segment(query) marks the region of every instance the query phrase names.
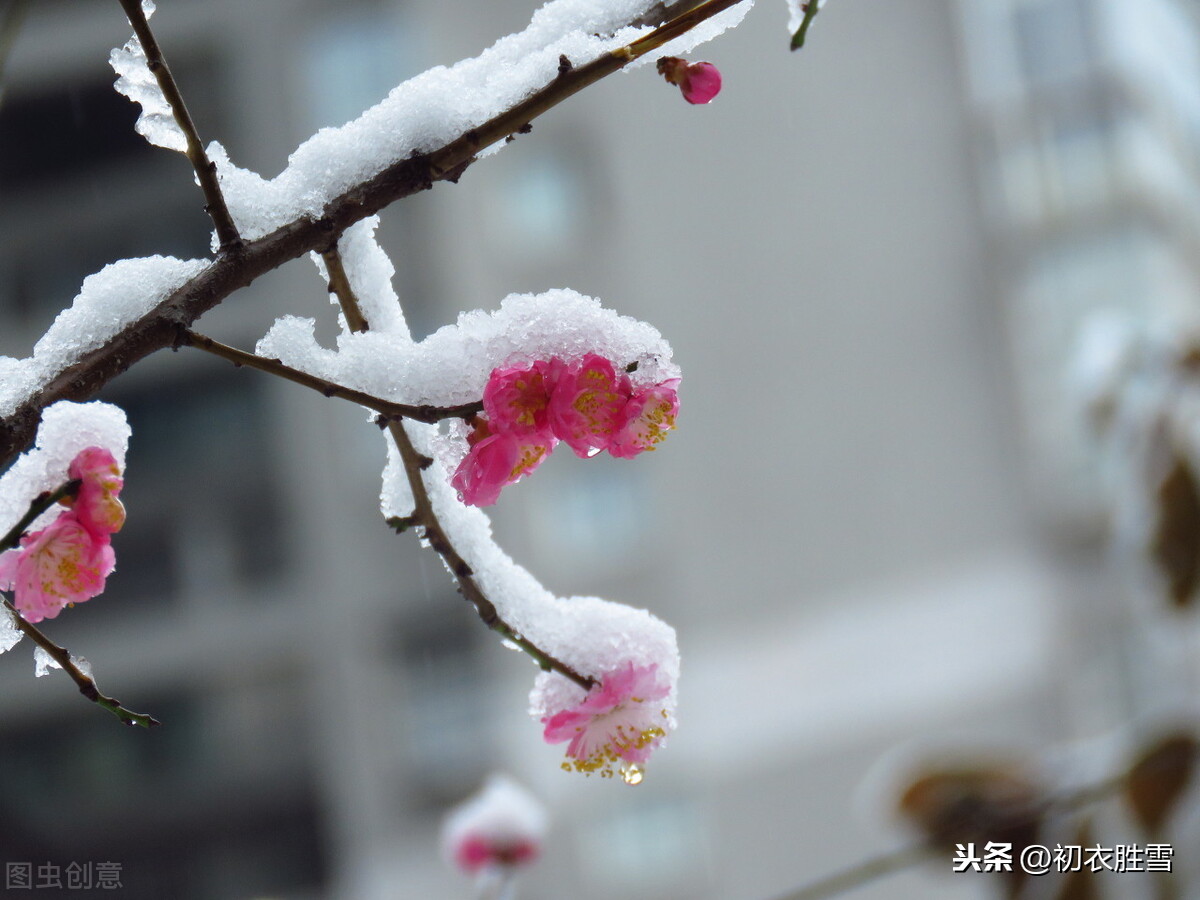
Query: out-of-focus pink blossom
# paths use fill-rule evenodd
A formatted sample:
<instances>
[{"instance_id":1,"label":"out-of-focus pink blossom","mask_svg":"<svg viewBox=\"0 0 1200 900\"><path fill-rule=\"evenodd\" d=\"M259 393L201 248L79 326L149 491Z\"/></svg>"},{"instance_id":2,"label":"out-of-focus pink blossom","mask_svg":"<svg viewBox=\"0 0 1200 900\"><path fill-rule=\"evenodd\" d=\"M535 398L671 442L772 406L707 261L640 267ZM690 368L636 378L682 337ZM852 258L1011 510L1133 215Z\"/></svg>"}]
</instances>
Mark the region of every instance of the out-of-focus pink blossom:
<instances>
[{"instance_id":1,"label":"out-of-focus pink blossom","mask_svg":"<svg viewBox=\"0 0 1200 900\"><path fill-rule=\"evenodd\" d=\"M458 491L460 500L467 505L483 507L494 504L504 487L531 473L552 451L554 444L553 437L534 435L527 439L508 432L492 432L489 422L477 417L475 430L468 439L470 449L451 478L451 485Z\"/></svg>"},{"instance_id":2,"label":"out-of-focus pink blossom","mask_svg":"<svg viewBox=\"0 0 1200 900\"><path fill-rule=\"evenodd\" d=\"M548 430L548 409L554 379L553 374L556 368L553 362L538 361L527 367L509 367L497 368L491 373L483 394L483 407L493 431L524 435L543 433Z\"/></svg>"},{"instance_id":3,"label":"out-of-focus pink blossom","mask_svg":"<svg viewBox=\"0 0 1200 900\"><path fill-rule=\"evenodd\" d=\"M607 675L574 707L543 718L545 740L548 744L569 741L563 768L589 774L597 772L610 779L615 774L614 765L632 784L640 779L640 767L666 736L666 727L670 719L667 709L660 702L670 694L670 687L659 674L657 665L636 666L631 662Z\"/></svg>"},{"instance_id":4,"label":"out-of-focus pink blossom","mask_svg":"<svg viewBox=\"0 0 1200 900\"><path fill-rule=\"evenodd\" d=\"M587 457L608 447L615 433L623 424L622 414L632 394L628 376L622 373L618 376L611 361L594 353L589 353L575 366L565 367L559 372L549 405L549 422L555 436L568 444L579 457Z\"/></svg>"},{"instance_id":5,"label":"out-of-focus pink blossom","mask_svg":"<svg viewBox=\"0 0 1200 900\"><path fill-rule=\"evenodd\" d=\"M679 408L677 389L680 379L671 379L656 385L639 389L628 402L623 412L624 424L614 435L608 449L614 457L631 458L644 451L652 451L674 427Z\"/></svg>"},{"instance_id":6,"label":"out-of-focus pink blossom","mask_svg":"<svg viewBox=\"0 0 1200 900\"><path fill-rule=\"evenodd\" d=\"M108 533L96 533L83 525L74 510L63 511L46 529L23 536L19 547L0 554L0 588L14 592L14 604L26 620L32 623L55 617L66 605L83 602L102 593L107 577L115 568L115 559Z\"/></svg>"},{"instance_id":7,"label":"out-of-focus pink blossom","mask_svg":"<svg viewBox=\"0 0 1200 900\"><path fill-rule=\"evenodd\" d=\"M474 873L489 865L516 866L528 864L537 858L540 847L532 841L519 839L493 838L479 834L468 834L457 845L454 860L458 867L468 873Z\"/></svg>"},{"instance_id":8,"label":"out-of-focus pink blossom","mask_svg":"<svg viewBox=\"0 0 1200 900\"><path fill-rule=\"evenodd\" d=\"M721 73L716 66L708 62L700 62L689 64L684 60L676 57L664 57L658 60L657 67L658 71L667 81L680 87L683 96L690 104L707 104L719 93L722 83Z\"/></svg>"},{"instance_id":9,"label":"out-of-focus pink blossom","mask_svg":"<svg viewBox=\"0 0 1200 900\"><path fill-rule=\"evenodd\" d=\"M126 512L118 496L123 486L123 481L120 470L113 455L107 450L99 447L89 447L78 453L71 463L68 471L69 479L81 479L81 485L74 501L63 501L72 507L80 524L98 536L118 532L124 524Z\"/></svg>"},{"instance_id":10,"label":"out-of-focus pink blossom","mask_svg":"<svg viewBox=\"0 0 1200 900\"><path fill-rule=\"evenodd\" d=\"M490 869L515 868L529 864L539 856L546 827L546 814L540 803L525 789L503 775L493 775L481 791L453 810L443 824L441 843L443 856L451 863L468 874L480 873Z\"/></svg>"}]
</instances>

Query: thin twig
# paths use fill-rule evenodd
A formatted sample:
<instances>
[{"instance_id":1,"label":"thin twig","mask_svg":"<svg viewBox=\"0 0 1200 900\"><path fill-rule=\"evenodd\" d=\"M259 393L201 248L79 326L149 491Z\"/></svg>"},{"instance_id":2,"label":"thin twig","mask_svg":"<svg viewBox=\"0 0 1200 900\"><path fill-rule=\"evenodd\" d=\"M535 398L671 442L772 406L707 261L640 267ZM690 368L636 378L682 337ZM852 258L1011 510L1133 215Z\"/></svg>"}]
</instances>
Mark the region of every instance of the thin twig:
<instances>
[{"instance_id":1,"label":"thin twig","mask_svg":"<svg viewBox=\"0 0 1200 900\"><path fill-rule=\"evenodd\" d=\"M53 491L41 493L31 501L28 510L22 517L0 540L0 552L17 547L21 537L37 518L65 497L74 496L82 483L78 478L65 483Z\"/></svg>"},{"instance_id":2,"label":"thin twig","mask_svg":"<svg viewBox=\"0 0 1200 900\"><path fill-rule=\"evenodd\" d=\"M83 696L110 712L126 725L149 728L161 725L153 716L135 712L124 707L115 699L100 693L94 680L80 669L66 649L54 643L35 626L26 620L7 598L0 598L4 608L8 611L17 627L47 653L75 682Z\"/></svg>"},{"instance_id":3,"label":"thin twig","mask_svg":"<svg viewBox=\"0 0 1200 900\"><path fill-rule=\"evenodd\" d=\"M472 603L483 623L529 655L544 670L557 672L589 691L597 682L547 653L525 637L514 631L500 616L496 608L474 579L472 570L450 542L435 513L421 475L426 459L416 451L402 421L391 421L388 427L399 451L414 499L414 511L412 519L423 527L423 536L442 558L453 574L465 599Z\"/></svg>"},{"instance_id":4,"label":"thin twig","mask_svg":"<svg viewBox=\"0 0 1200 900\"><path fill-rule=\"evenodd\" d=\"M419 525L423 531L423 537L441 557L454 576L464 598L472 603L484 624L528 654L543 670L559 672L587 691L596 685L596 681L557 659L517 632L502 619L494 605L473 577L473 570L452 544L433 507L422 474L432 461L418 453L402 421L391 419L387 427L399 452L414 501L413 515L401 519L405 528ZM364 330L370 327L348 280L343 278L337 295L348 322L361 321Z\"/></svg>"},{"instance_id":5,"label":"thin twig","mask_svg":"<svg viewBox=\"0 0 1200 900\"><path fill-rule=\"evenodd\" d=\"M866 860L778 898L778 900L821 900L868 883L876 879L914 864L930 854L932 848L927 843L918 843Z\"/></svg>"},{"instance_id":6,"label":"thin twig","mask_svg":"<svg viewBox=\"0 0 1200 900\"><path fill-rule=\"evenodd\" d=\"M797 30L791 40L790 49L794 51L803 47L811 23L819 11L822 0L808 0L803 5L803 18Z\"/></svg>"},{"instance_id":7,"label":"thin twig","mask_svg":"<svg viewBox=\"0 0 1200 900\"><path fill-rule=\"evenodd\" d=\"M186 140L186 155L193 167L206 201L205 210L213 221L221 251L239 249L243 243L225 201L218 182L215 166L207 156L187 107L138 0L120 0L121 5L145 54L148 68L155 77L176 121L183 132Z\"/></svg>"},{"instance_id":8,"label":"thin twig","mask_svg":"<svg viewBox=\"0 0 1200 900\"><path fill-rule=\"evenodd\" d=\"M59 399L84 400L94 395L100 388L145 356L176 344L180 326L187 326L238 289L288 261L312 251L329 248L331 237L396 201L430 188L436 181L457 180L483 148L521 130L534 119L582 89L627 65L633 57L625 47L577 69L573 67L519 104L430 153L403 158L329 202L320 218L301 218L245 245L239 253L222 255L151 310L72 365L52 376L42 388L26 399L0 426L0 467L8 463L34 436L42 409ZM739 0L713 0L687 13L690 28L734 5ZM678 29L669 24L637 42L643 55L674 35Z\"/></svg>"},{"instance_id":9,"label":"thin twig","mask_svg":"<svg viewBox=\"0 0 1200 900\"><path fill-rule=\"evenodd\" d=\"M329 277L328 290L337 297L351 332L359 333L369 331L369 325L360 308L349 281L337 243L321 253Z\"/></svg>"},{"instance_id":10,"label":"thin twig","mask_svg":"<svg viewBox=\"0 0 1200 900\"><path fill-rule=\"evenodd\" d=\"M100 693L93 679L78 667L67 650L55 644L38 628L26 620L7 598L0 598L4 608L8 611L17 627L47 653L75 682L84 696L116 715L125 724L152 727L161 724L151 716L134 712L121 706L119 702ZM81 482L77 479L65 483L53 491L40 494L31 502L27 511L16 525L0 539L0 552L17 547L23 533L38 517L64 497L76 495Z\"/></svg>"},{"instance_id":11,"label":"thin twig","mask_svg":"<svg viewBox=\"0 0 1200 900\"><path fill-rule=\"evenodd\" d=\"M355 389L346 387L284 364L278 359L263 357L226 345L202 334L183 328L180 333L180 345L194 347L232 362L236 366L245 366L269 373L317 391L327 397L338 397L371 409L388 418L408 418L429 424L452 418L468 418L481 412L483 407L480 401L446 407L406 404L385 400Z\"/></svg>"}]
</instances>

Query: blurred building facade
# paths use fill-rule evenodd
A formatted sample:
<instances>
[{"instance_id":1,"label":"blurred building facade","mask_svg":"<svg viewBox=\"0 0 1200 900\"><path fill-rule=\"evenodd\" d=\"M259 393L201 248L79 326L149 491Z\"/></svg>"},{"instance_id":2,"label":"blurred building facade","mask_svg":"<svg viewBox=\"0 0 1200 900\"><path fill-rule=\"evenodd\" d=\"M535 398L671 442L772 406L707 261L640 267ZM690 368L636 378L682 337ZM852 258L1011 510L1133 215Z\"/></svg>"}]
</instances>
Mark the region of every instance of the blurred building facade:
<instances>
[{"instance_id":1,"label":"blurred building facade","mask_svg":"<svg viewBox=\"0 0 1200 900\"><path fill-rule=\"evenodd\" d=\"M829 4L801 54L787 54L783 11L763 3L741 27L702 49L725 73L725 93L709 108L690 108L648 69L609 79L535 123L534 132L464 177L386 211L381 229L409 321L422 334L513 292L568 285L661 328L685 371L681 428L652 458L629 463L556 458L504 497L495 517L502 544L558 594L597 594L648 608L678 627L685 662L680 730L637 791L565 775L523 711L532 667L498 646L456 594L437 559L385 528L376 511L383 442L359 412L185 350L147 361L105 390L133 423L119 568L104 596L49 624L50 635L93 661L101 687L167 723L151 735L120 729L53 675L33 681L24 646L0 658L0 745L10 758L0 795L0 862L120 862L128 897L468 898L470 888L436 858L440 814L501 768L543 796L556 822L544 861L521 891L524 897L766 898L903 840L885 827L879 756L947 741L1038 748L1114 723L1122 713L1106 701L1119 648L1090 614L1119 602L1104 574L1090 453L1061 380L1072 333L1088 311L1194 309L1200 35L1187 2L1140 0L1138 19L1104 0L911 0L902 4ZM133 107L112 91L106 53L129 36L115 5L41 2L32 9L8 62L0 120L0 353L24 355L86 275L123 256L207 254L208 228L186 161L135 136ZM205 139L221 139L237 163L273 175L312 130L347 120L409 74L474 53L528 18L516 5L397 0L162 3L153 21ZM201 321L200 330L246 349L283 313L313 316L327 341L336 316L313 265L301 260L265 278ZM878 898L979 897L980 884L914 871L861 893Z\"/></svg>"}]
</instances>

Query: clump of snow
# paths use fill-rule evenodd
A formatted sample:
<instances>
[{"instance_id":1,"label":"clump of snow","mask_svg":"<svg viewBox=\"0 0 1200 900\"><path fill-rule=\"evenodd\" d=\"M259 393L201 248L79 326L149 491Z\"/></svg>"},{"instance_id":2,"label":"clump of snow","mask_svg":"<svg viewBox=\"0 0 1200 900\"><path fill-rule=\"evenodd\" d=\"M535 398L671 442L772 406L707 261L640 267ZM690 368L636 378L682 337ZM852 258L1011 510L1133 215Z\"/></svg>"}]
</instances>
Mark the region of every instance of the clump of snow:
<instances>
[{"instance_id":1,"label":"clump of snow","mask_svg":"<svg viewBox=\"0 0 1200 900\"><path fill-rule=\"evenodd\" d=\"M52 669L62 669L61 665L48 654L42 647L37 646L34 654L35 668L35 677L41 677L47 674ZM92 677L92 668L90 662L84 657L72 655L70 657L71 662L81 673L90 678Z\"/></svg>"},{"instance_id":2,"label":"clump of snow","mask_svg":"<svg viewBox=\"0 0 1200 900\"><path fill-rule=\"evenodd\" d=\"M0 613L0 653L8 651L20 641L23 635L13 620L13 614L4 608Z\"/></svg>"},{"instance_id":3,"label":"clump of snow","mask_svg":"<svg viewBox=\"0 0 1200 900\"><path fill-rule=\"evenodd\" d=\"M60 664L51 657L41 646L35 648L34 656L35 666L35 677L43 677L52 669L61 669Z\"/></svg>"},{"instance_id":4,"label":"clump of snow","mask_svg":"<svg viewBox=\"0 0 1200 900\"><path fill-rule=\"evenodd\" d=\"M661 57L684 56L696 47L717 37L724 32L740 24L753 5L753 0L744 1L701 23L686 33L630 64L626 69L631 70L655 62Z\"/></svg>"},{"instance_id":5,"label":"clump of snow","mask_svg":"<svg viewBox=\"0 0 1200 900\"><path fill-rule=\"evenodd\" d=\"M68 469L71 462L79 452L89 447L98 446L110 451L123 470L130 431L124 412L114 405L98 401L83 403L60 401L46 408L43 413L34 448L20 456L0 478L0 534L5 533L15 525L28 510L31 502L41 493L57 488L69 480ZM61 510L53 507L34 523L31 530L45 527Z\"/></svg>"},{"instance_id":6,"label":"clump of snow","mask_svg":"<svg viewBox=\"0 0 1200 900\"><path fill-rule=\"evenodd\" d=\"M565 288L537 294L512 294L494 312L474 311L461 314L454 325L446 326L416 344L399 332L342 334L336 352L319 346L314 336L315 321L290 316L279 319L255 348L259 355L278 358L289 365L387 400L414 404L453 405L480 400L490 372L502 365L525 365L554 357L573 362L590 352L604 356L621 368L636 362L638 366L629 376L635 388L657 384L681 374L671 358L672 350L659 331L648 324L603 307L598 300Z\"/></svg>"},{"instance_id":7,"label":"clump of snow","mask_svg":"<svg viewBox=\"0 0 1200 900\"><path fill-rule=\"evenodd\" d=\"M113 49L109 57L110 64L119 77L115 83L116 90L143 108L134 128L153 145L185 153L187 145L185 134L175 119L170 107L154 75L149 69L143 47L135 34L122 48ZM148 20L156 8L151 0L143 0L142 9Z\"/></svg>"},{"instance_id":8,"label":"clump of snow","mask_svg":"<svg viewBox=\"0 0 1200 900\"><path fill-rule=\"evenodd\" d=\"M477 583L510 627L546 652L586 676L599 678L629 661L638 666L656 665L672 689L662 704L668 712L667 728L672 727L680 662L674 629L645 610L594 597L559 598L546 589L524 568L516 563L494 540L489 518L479 508L462 505L450 484L444 463L436 458L437 427L406 422L406 426L418 451L436 460L424 473L429 498L448 538L474 572ZM584 695L580 687L559 674L540 673L530 698L530 713L538 719L578 703ZM385 515L411 514L411 498L408 494L391 497L384 494ZM398 466L385 484L397 484L404 476Z\"/></svg>"},{"instance_id":9,"label":"clump of snow","mask_svg":"<svg viewBox=\"0 0 1200 900\"><path fill-rule=\"evenodd\" d=\"M561 55L579 67L648 33L650 29L624 26L653 6L656 0L552 0L537 11L525 31L504 37L478 56L448 67L437 66L395 87L385 99L342 127L322 129L295 150L283 172L269 180L233 164L224 148L215 142L208 147L231 213L243 237L255 239L299 217L320 215L329 201L413 152L430 152L512 107L556 79ZM739 22L754 1L746 0L664 46L663 53L682 54ZM655 52L626 67L632 69L662 54ZM490 150L504 146L500 140Z\"/></svg>"},{"instance_id":10,"label":"clump of snow","mask_svg":"<svg viewBox=\"0 0 1200 900\"><path fill-rule=\"evenodd\" d=\"M72 305L61 312L36 345L32 356L24 359L0 358L0 417L11 415L25 399L88 352L101 346L128 325L149 312L171 293L204 269L208 263L203 260L184 261L171 257L153 256L115 262L85 279Z\"/></svg>"}]
</instances>

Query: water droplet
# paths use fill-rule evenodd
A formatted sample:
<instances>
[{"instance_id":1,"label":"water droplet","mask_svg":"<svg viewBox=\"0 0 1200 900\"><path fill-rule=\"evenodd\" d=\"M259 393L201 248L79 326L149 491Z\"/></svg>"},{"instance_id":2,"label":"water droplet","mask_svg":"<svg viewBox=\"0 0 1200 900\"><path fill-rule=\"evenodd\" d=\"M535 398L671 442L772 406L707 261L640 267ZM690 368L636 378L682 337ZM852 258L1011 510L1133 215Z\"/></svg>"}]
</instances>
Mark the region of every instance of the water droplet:
<instances>
[{"instance_id":1,"label":"water droplet","mask_svg":"<svg viewBox=\"0 0 1200 900\"><path fill-rule=\"evenodd\" d=\"M503 639L501 643L506 648L512 650L520 651L521 647L513 641L508 639Z\"/></svg>"},{"instance_id":2,"label":"water droplet","mask_svg":"<svg viewBox=\"0 0 1200 900\"><path fill-rule=\"evenodd\" d=\"M588 459L597 455L601 452L601 448L589 448L587 452Z\"/></svg>"},{"instance_id":3,"label":"water droplet","mask_svg":"<svg viewBox=\"0 0 1200 900\"><path fill-rule=\"evenodd\" d=\"M630 764L623 769L622 776L626 784L631 785L638 785L644 780L644 771L641 766L634 764Z\"/></svg>"}]
</instances>

